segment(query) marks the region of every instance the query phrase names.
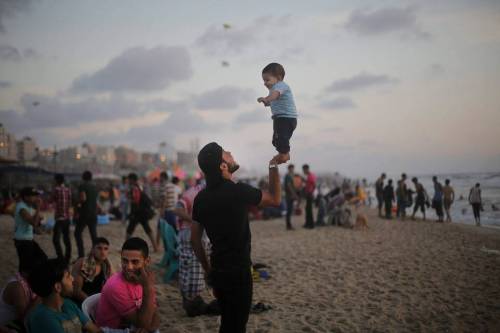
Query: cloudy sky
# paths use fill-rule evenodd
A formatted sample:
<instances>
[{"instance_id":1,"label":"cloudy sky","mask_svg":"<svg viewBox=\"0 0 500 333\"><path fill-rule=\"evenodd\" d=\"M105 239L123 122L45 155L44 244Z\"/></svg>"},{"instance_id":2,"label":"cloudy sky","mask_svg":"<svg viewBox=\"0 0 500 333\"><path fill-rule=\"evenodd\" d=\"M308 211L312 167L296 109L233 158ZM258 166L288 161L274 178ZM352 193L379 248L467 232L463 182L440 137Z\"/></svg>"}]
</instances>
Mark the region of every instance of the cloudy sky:
<instances>
[{"instance_id":1,"label":"cloudy sky","mask_svg":"<svg viewBox=\"0 0 500 333\"><path fill-rule=\"evenodd\" d=\"M261 69L270 62L280 62L286 69L285 81L292 87L299 115L298 127L292 139L292 160L297 164L308 162L315 171L338 171L351 176L372 176L381 172L438 173L474 171L500 171L500 2L495 0L393 1L343 1L319 0L231 1L227 0L179 1L111 1L1 0L0 8L0 121L19 137L30 134L44 147L55 145L59 147L86 142L117 145L124 144L143 150L156 151L160 141L167 141L182 149L187 149L192 138L199 138L201 143L217 140L246 168L261 170L275 153L271 144L272 126L270 111L255 101L268 93L261 80Z\"/></svg>"}]
</instances>

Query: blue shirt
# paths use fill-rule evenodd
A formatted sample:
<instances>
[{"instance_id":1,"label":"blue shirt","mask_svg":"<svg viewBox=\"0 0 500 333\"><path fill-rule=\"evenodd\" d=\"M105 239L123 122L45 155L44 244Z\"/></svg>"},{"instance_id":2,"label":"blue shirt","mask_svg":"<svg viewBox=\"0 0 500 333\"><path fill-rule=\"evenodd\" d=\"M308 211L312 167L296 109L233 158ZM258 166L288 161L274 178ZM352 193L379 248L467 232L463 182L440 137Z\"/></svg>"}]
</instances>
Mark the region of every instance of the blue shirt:
<instances>
[{"instance_id":1,"label":"blue shirt","mask_svg":"<svg viewBox=\"0 0 500 333\"><path fill-rule=\"evenodd\" d=\"M77 306L77 305L68 299L64 299L62 307L60 312L50 308L43 304L40 304L35 307L28 316L27 321L27 325L29 333L49 333L82 332L82 328L86 325L89 319Z\"/></svg>"},{"instance_id":2,"label":"blue shirt","mask_svg":"<svg viewBox=\"0 0 500 333\"><path fill-rule=\"evenodd\" d=\"M281 94L278 99L270 102L272 116L274 118L280 117L291 118L297 118L297 113L292 92L289 86L283 81L279 81L271 87L270 92L277 91Z\"/></svg>"},{"instance_id":3,"label":"blue shirt","mask_svg":"<svg viewBox=\"0 0 500 333\"><path fill-rule=\"evenodd\" d=\"M21 210L26 210L30 215L34 215L34 210L31 206L30 208L25 202L21 201L16 205L15 214L15 232L14 239L21 240L33 240L33 226L22 218L20 214Z\"/></svg>"}]
</instances>

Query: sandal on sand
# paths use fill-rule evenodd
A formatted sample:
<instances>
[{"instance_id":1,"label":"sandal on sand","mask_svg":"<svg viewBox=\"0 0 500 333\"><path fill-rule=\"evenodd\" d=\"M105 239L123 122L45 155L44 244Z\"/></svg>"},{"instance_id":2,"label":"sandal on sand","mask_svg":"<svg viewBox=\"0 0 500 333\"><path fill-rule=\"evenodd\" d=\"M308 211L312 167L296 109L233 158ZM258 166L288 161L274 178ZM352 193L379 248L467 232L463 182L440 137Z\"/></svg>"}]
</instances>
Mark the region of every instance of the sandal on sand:
<instances>
[{"instance_id":1,"label":"sandal on sand","mask_svg":"<svg viewBox=\"0 0 500 333\"><path fill-rule=\"evenodd\" d=\"M265 303L260 302L259 303L252 305L251 312L252 313L256 314L271 310L272 308L272 306L264 304Z\"/></svg>"}]
</instances>

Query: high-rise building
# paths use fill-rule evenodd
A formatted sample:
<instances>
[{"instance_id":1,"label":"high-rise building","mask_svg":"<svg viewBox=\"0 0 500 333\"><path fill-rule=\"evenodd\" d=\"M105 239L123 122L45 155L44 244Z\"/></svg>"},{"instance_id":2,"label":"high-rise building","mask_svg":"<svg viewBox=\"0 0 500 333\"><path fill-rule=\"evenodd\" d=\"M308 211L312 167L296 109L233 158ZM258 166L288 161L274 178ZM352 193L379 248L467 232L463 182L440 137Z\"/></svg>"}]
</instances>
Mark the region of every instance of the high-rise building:
<instances>
[{"instance_id":1,"label":"high-rise building","mask_svg":"<svg viewBox=\"0 0 500 333\"><path fill-rule=\"evenodd\" d=\"M17 144L14 135L9 133L0 122L0 157L9 160L13 161L17 160Z\"/></svg>"},{"instance_id":2,"label":"high-rise building","mask_svg":"<svg viewBox=\"0 0 500 333\"><path fill-rule=\"evenodd\" d=\"M115 151L114 147L108 146L96 146L95 149L95 160L98 165L111 166L115 165L116 159Z\"/></svg>"},{"instance_id":3,"label":"high-rise building","mask_svg":"<svg viewBox=\"0 0 500 333\"><path fill-rule=\"evenodd\" d=\"M20 162L28 162L33 160L37 155L37 145L34 139L30 137L27 136L22 139L18 141L17 142L17 157Z\"/></svg>"},{"instance_id":4,"label":"high-rise building","mask_svg":"<svg viewBox=\"0 0 500 333\"><path fill-rule=\"evenodd\" d=\"M115 149L115 153L116 163L118 167L123 168L127 168L137 166L139 163L140 156L139 155L136 151L130 148L123 146L121 146Z\"/></svg>"},{"instance_id":5,"label":"high-rise building","mask_svg":"<svg viewBox=\"0 0 500 333\"><path fill-rule=\"evenodd\" d=\"M175 148L170 144L166 142L161 142L159 145L158 156L159 154L159 159L161 163L169 163L176 162L177 155L176 154Z\"/></svg>"}]
</instances>

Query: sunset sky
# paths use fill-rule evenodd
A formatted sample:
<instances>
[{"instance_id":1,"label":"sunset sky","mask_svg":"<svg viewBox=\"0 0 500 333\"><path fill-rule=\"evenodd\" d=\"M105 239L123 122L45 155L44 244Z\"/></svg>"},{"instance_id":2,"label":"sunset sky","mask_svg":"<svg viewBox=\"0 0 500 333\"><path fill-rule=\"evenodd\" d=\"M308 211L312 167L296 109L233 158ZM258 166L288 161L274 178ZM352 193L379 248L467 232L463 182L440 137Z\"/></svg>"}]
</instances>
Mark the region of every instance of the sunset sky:
<instances>
[{"instance_id":1,"label":"sunset sky","mask_svg":"<svg viewBox=\"0 0 500 333\"><path fill-rule=\"evenodd\" d=\"M18 137L33 136L43 148L56 144L59 148L84 142L109 145L123 144L142 150L156 151L160 141L171 142L177 149L188 149L191 138L199 138L201 143L216 141L232 152L241 165L249 169L263 169L275 152L271 143L272 129L270 111L255 100L268 93L261 79L261 69L270 62L280 62L286 69L285 81L292 87L299 116L298 125L291 142L292 163L300 164L308 162L313 171L337 171L350 176L372 176L381 172L434 173L500 171L500 1L477 0L473 1L302 1L237 1L215 0L193 1L107 1L5 0L0 2L0 122Z\"/></svg>"}]
</instances>

